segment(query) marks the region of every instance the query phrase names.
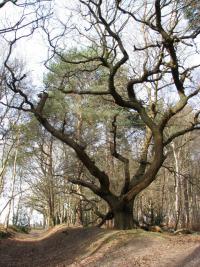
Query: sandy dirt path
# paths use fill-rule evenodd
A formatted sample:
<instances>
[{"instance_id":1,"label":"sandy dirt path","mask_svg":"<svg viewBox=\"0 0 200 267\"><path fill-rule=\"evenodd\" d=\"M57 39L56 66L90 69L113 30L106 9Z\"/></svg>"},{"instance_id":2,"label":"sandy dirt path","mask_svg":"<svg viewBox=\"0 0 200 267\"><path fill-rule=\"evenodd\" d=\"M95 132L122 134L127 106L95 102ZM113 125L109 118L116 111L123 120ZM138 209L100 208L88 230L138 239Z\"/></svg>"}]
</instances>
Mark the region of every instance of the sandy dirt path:
<instances>
[{"instance_id":1,"label":"sandy dirt path","mask_svg":"<svg viewBox=\"0 0 200 267\"><path fill-rule=\"evenodd\" d=\"M0 266L5 267L62 267L66 266L77 267L82 267L86 266L91 267L183 267L200 267L200 236L188 235L178 236L145 232L140 230L120 231L112 231L96 228L68 228L61 226L46 232L42 231L34 231L28 235L19 234L12 238L0 240Z\"/></svg>"}]
</instances>

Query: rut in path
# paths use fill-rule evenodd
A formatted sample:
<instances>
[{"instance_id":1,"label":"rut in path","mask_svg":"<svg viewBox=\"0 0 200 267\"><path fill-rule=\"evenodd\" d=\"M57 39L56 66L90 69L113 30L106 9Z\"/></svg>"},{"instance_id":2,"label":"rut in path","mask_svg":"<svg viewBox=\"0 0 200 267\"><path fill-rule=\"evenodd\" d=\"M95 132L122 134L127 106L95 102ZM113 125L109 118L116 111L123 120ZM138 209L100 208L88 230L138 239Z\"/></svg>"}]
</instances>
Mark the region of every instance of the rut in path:
<instances>
[{"instance_id":1,"label":"rut in path","mask_svg":"<svg viewBox=\"0 0 200 267\"><path fill-rule=\"evenodd\" d=\"M5 267L32 266L36 267L45 266L56 266L60 263L65 262L66 266L72 264L80 254L84 255L87 251L87 247L90 243L95 241L96 238L100 237L104 230L96 228L84 229L80 228L70 229L63 227L55 232L51 232L46 235L42 232L41 237L39 234L35 233L28 235L21 235L18 237L11 239L6 239L0 240L0 266Z\"/></svg>"},{"instance_id":2,"label":"rut in path","mask_svg":"<svg viewBox=\"0 0 200 267\"><path fill-rule=\"evenodd\" d=\"M46 232L33 231L30 235L18 235L13 238L0 240L0 266L5 267L62 267L67 266L76 267L80 266L95 267L176 267L200 267L200 236L174 236L170 235L144 232L140 230L118 231L114 231L96 228L69 228L62 226Z\"/></svg>"}]
</instances>

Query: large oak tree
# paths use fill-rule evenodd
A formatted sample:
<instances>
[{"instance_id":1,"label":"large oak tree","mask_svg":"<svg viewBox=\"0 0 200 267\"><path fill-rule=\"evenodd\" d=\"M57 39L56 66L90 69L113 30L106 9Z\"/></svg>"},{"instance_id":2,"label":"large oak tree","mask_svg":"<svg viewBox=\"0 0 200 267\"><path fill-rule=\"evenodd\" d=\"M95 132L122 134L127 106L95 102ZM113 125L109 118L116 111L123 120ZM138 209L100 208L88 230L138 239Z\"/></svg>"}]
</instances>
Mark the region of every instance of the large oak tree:
<instances>
[{"instance_id":1,"label":"large oak tree","mask_svg":"<svg viewBox=\"0 0 200 267\"><path fill-rule=\"evenodd\" d=\"M112 130L111 154L123 164L124 176L124 183L119 194L113 193L108 172L95 162L84 143L63 130L62 123L53 124L51 119L45 113L46 106L53 96L48 90L39 95L39 101L35 103L29 92L29 96L24 89L25 85L25 76L15 74L9 62L9 58L12 52L14 42L10 44L10 49L4 65L7 69L6 84L23 101L18 105L12 105L21 110L32 112L40 123L55 137L73 149L79 159L85 166L96 182L89 181L84 179L70 179L71 182L88 188L108 203L110 210L106 218L114 217L115 227L119 229L129 229L134 227L133 212L133 206L136 196L154 181L168 154L168 146L174 139L187 133L199 129L199 109L194 106L193 119L188 124L169 132L168 128L171 119L188 105L190 100L198 96L200 90L199 83L195 76L199 64L193 64L195 50L198 45L195 41L199 34L198 29L191 30L186 23L181 21L184 15L177 2L173 0L167 1L118 1L88 0L80 0L78 8L74 13L75 18L67 11L67 21L61 21L63 17L59 19L62 31L54 31L53 25L48 29L44 23L43 29L47 37L51 54L49 61L55 56L65 63L74 67L63 72L63 77L53 90L59 90L65 95L88 95L99 99L100 95L113 109L113 105L129 111L133 119L137 113L145 127L144 135L137 166L134 171L130 174L129 163L129 158L118 152L116 115L113 117ZM73 46L77 43L77 47L81 50L85 45L93 52L88 55L80 54L78 59L73 59L62 52L70 49L69 38L73 38ZM105 76L107 81L103 87L90 87L90 81L92 75ZM119 84L119 73L126 68L128 74L125 80ZM75 77L82 79L79 84L73 82ZM47 60L46 65L52 72L51 66Z\"/></svg>"}]
</instances>

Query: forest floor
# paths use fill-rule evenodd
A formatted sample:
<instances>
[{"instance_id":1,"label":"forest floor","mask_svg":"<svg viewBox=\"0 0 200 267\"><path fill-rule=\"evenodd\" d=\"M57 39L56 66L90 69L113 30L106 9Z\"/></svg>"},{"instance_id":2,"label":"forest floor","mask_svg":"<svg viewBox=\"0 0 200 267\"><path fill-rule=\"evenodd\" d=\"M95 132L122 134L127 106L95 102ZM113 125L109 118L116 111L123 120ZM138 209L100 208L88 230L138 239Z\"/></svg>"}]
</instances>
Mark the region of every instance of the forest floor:
<instances>
[{"instance_id":1,"label":"forest floor","mask_svg":"<svg viewBox=\"0 0 200 267\"><path fill-rule=\"evenodd\" d=\"M66 266L75 267L148 267L200 267L200 235L177 235L162 233L147 232L140 230L117 231L94 228L69 228L62 226L46 231L33 231L29 234L17 234L10 238L0 240L0 266L5 267L62 267Z\"/></svg>"}]
</instances>

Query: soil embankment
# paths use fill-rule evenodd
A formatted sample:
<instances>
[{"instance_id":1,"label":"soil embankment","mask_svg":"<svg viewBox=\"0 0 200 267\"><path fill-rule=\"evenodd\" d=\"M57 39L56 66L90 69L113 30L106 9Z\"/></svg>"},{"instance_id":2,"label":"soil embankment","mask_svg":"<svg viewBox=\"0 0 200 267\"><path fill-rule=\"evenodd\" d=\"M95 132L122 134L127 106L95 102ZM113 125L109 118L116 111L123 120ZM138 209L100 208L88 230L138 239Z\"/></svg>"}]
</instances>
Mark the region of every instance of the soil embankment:
<instances>
[{"instance_id":1,"label":"soil embankment","mask_svg":"<svg viewBox=\"0 0 200 267\"><path fill-rule=\"evenodd\" d=\"M32 231L29 235L19 234L11 238L0 240L0 266L7 267L62 267L66 266L77 267L81 266L94 267L168 267L200 267L200 236L196 235L183 235L177 236L173 235L147 232L141 230L119 231L114 231L95 228L69 228L62 226L46 232L42 231Z\"/></svg>"}]
</instances>

